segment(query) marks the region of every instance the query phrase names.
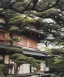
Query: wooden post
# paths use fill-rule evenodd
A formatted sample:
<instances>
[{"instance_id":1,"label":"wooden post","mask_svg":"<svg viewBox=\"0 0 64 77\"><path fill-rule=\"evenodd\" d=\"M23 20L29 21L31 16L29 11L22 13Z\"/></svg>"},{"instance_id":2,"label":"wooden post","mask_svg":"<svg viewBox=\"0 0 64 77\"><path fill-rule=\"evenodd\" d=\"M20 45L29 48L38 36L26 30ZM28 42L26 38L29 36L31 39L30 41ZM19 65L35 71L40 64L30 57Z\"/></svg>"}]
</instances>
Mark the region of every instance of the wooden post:
<instances>
[{"instance_id":1,"label":"wooden post","mask_svg":"<svg viewBox=\"0 0 64 77\"><path fill-rule=\"evenodd\" d=\"M16 77L17 73L17 66L15 62L14 64L14 77Z\"/></svg>"}]
</instances>

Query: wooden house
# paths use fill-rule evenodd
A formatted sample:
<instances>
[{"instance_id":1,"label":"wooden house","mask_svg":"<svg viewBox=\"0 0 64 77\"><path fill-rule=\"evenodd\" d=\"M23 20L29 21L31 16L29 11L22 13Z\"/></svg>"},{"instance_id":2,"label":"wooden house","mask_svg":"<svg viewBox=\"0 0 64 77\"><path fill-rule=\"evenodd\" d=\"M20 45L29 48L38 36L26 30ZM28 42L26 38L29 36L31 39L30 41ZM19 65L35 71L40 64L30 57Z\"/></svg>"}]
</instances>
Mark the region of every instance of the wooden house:
<instances>
[{"instance_id":1,"label":"wooden house","mask_svg":"<svg viewBox=\"0 0 64 77\"><path fill-rule=\"evenodd\" d=\"M41 30L37 30L34 26L29 27L31 26L26 26L28 27L23 27L23 31L19 33L13 34L14 37L20 39L20 41L18 42L13 42L13 45L16 47L20 47L22 51L22 55L23 53L24 55L34 57L36 59L37 59L41 60L42 64L41 62L41 68L40 70L43 74L45 71L46 66L45 63L45 57L46 59L49 55L45 53L47 52L43 51L38 50L38 49L37 45L40 40L43 39L44 35L42 34ZM7 40L9 36L8 25L7 25L5 16L1 15L0 16L0 64L3 63L5 63L7 65L6 68L6 73L9 74L14 74L14 65L12 71L11 73L11 71L8 67L9 64L14 64L14 63L10 58L9 56L11 56L9 55L14 53L9 53L6 49L6 48L9 43L6 42L6 40ZM18 71L18 75L25 74L29 74L33 72L34 72L33 67L30 67L30 64L24 64L20 66L20 70Z\"/></svg>"}]
</instances>

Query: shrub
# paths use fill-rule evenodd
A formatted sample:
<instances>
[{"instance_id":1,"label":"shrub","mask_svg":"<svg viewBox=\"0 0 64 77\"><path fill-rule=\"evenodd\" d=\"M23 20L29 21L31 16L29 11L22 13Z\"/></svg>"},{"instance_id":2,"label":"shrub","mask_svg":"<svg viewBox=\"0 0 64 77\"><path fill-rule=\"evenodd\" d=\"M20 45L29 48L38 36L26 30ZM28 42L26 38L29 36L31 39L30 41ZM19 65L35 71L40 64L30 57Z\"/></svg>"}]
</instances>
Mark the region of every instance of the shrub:
<instances>
[{"instance_id":1,"label":"shrub","mask_svg":"<svg viewBox=\"0 0 64 77\"><path fill-rule=\"evenodd\" d=\"M61 77L61 76L53 74L49 77Z\"/></svg>"},{"instance_id":2,"label":"shrub","mask_svg":"<svg viewBox=\"0 0 64 77\"><path fill-rule=\"evenodd\" d=\"M8 75L5 77L15 77L12 75Z\"/></svg>"},{"instance_id":3,"label":"shrub","mask_svg":"<svg viewBox=\"0 0 64 77\"><path fill-rule=\"evenodd\" d=\"M2 64L0 64L0 70L2 68L3 70L4 66L3 64Z\"/></svg>"},{"instance_id":4,"label":"shrub","mask_svg":"<svg viewBox=\"0 0 64 77\"><path fill-rule=\"evenodd\" d=\"M4 75L0 75L0 77L6 77Z\"/></svg>"},{"instance_id":5,"label":"shrub","mask_svg":"<svg viewBox=\"0 0 64 77\"><path fill-rule=\"evenodd\" d=\"M4 65L2 64L0 64L0 75L3 75L3 73ZM0 76L0 77L1 77L2 76Z\"/></svg>"},{"instance_id":6,"label":"shrub","mask_svg":"<svg viewBox=\"0 0 64 77\"><path fill-rule=\"evenodd\" d=\"M49 77L58 77L54 74L53 74Z\"/></svg>"},{"instance_id":7,"label":"shrub","mask_svg":"<svg viewBox=\"0 0 64 77\"><path fill-rule=\"evenodd\" d=\"M38 75L36 76L34 77L41 77Z\"/></svg>"},{"instance_id":8,"label":"shrub","mask_svg":"<svg viewBox=\"0 0 64 77\"><path fill-rule=\"evenodd\" d=\"M15 26L13 26L8 30L11 32L15 32L19 31L19 28Z\"/></svg>"}]
</instances>

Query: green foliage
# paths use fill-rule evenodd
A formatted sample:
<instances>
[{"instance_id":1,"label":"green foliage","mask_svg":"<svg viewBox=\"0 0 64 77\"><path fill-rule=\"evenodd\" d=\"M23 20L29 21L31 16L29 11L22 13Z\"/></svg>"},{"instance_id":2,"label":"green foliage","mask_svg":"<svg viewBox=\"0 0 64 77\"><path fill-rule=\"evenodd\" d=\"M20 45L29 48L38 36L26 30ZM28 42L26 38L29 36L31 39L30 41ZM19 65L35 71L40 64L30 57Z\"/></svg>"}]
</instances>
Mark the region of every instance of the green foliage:
<instances>
[{"instance_id":1,"label":"green foliage","mask_svg":"<svg viewBox=\"0 0 64 77\"><path fill-rule=\"evenodd\" d=\"M59 74L64 72L64 65L63 67L64 63L64 57L63 59L64 54L62 53L61 49L57 48L53 48L52 50L51 48L51 54L54 54L54 58L49 59L48 61L48 65L50 69L50 71L58 74L59 77Z\"/></svg>"},{"instance_id":2,"label":"green foliage","mask_svg":"<svg viewBox=\"0 0 64 77\"><path fill-rule=\"evenodd\" d=\"M46 10L42 13L47 14L56 12L57 13L56 9L55 8L51 8L51 9Z\"/></svg>"},{"instance_id":3,"label":"green foliage","mask_svg":"<svg viewBox=\"0 0 64 77\"><path fill-rule=\"evenodd\" d=\"M4 65L2 64L0 64L0 77L5 77L3 74Z\"/></svg>"},{"instance_id":4,"label":"green foliage","mask_svg":"<svg viewBox=\"0 0 64 77\"><path fill-rule=\"evenodd\" d=\"M25 5L26 2L24 1L20 2L22 1L18 2L14 5L17 6Z\"/></svg>"},{"instance_id":5,"label":"green foliage","mask_svg":"<svg viewBox=\"0 0 64 77\"><path fill-rule=\"evenodd\" d=\"M45 50L50 56L52 54L51 49L50 49L46 47L45 46Z\"/></svg>"},{"instance_id":6,"label":"green foliage","mask_svg":"<svg viewBox=\"0 0 64 77\"><path fill-rule=\"evenodd\" d=\"M32 66L38 68L36 69L40 69L40 67L41 61L39 60L37 60L32 57L26 57L25 55L16 53L16 54L11 55L10 57L13 61L19 65L19 64L23 64L28 63Z\"/></svg>"},{"instance_id":7,"label":"green foliage","mask_svg":"<svg viewBox=\"0 0 64 77\"><path fill-rule=\"evenodd\" d=\"M21 50L21 48L17 48L13 46L12 47L10 46L11 47L6 47L6 51L7 50L10 52L15 51L13 52L18 52L18 54Z\"/></svg>"},{"instance_id":8,"label":"green foliage","mask_svg":"<svg viewBox=\"0 0 64 77\"><path fill-rule=\"evenodd\" d=\"M19 56L18 56L17 60L26 60L26 56L22 54Z\"/></svg>"},{"instance_id":9,"label":"green foliage","mask_svg":"<svg viewBox=\"0 0 64 77\"><path fill-rule=\"evenodd\" d=\"M56 71L59 75L62 71L63 74L64 70L64 65L63 67L64 63L57 63L56 66ZM59 69L61 70L58 70Z\"/></svg>"},{"instance_id":10,"label":"green foliage","mask_svg":"<svg viewBox=\"0 0 64 77\"><path fill-rule=\"evenodd\" d=\"M41 61L39 60L37 60L32 57L27 57L26 59L27 63L28 63L32 66L38 68L36 69L40 69L40 67Z\"/></svg>"},{"instance_id":11,"label":"green foliage","mask_svg":"<svg viewBox=\"0 0 64 77\"><path fill-rule=\"evenodd\" d=\"M8 42L13 42L12 38L9 38L5 41Z\"/></svg>"},{"instance_id":12,"label":"green foliage","mask_svg":"<svg viewBox=\"0 0 64 77\"><path fill-rule=\"evenodd\" d=\"M14 17L9 20L10 25L11 24L15 24L13 23L20 24L18 23L22 24L27 22L28 23L36 23L36 21L32 18L24 14L17 14L19 15L15 15ZM13 28L10 29L13 30Z\"/></svg>"},{"instance_id":13,"label":"green foliage","mask_svg":"<svg viewBox=\"0 0 64 77\"><path fill-rule=\"evenodd\" d=\"M62 71L59 75L59 77L64 77L64 73Z\"/></svg>"},{"instance_id":14,"label":"green foliage","mask_svg":"<svg viewBox=\"0 0 64 77\"><path fill-rule=\"evenodd\" d=\"M0 75L3 75L3 72L1 68L0 71Z\"/></svg>"},{"instance_id":15,"label":"green foliage","mask_svg":"<svg viewBox=\"0 0 64 77\"><path fill-rule=\"evenodd\" d=\"M4 75L0 75L0 77L6 77Z\"/></svg>"},{"instance_id":16,"label":"green foliage","mask_svg":"<svg viewBox=\"0 0 64 77\"><path fill-rule=\"evenodd\" d=\"M20 30L19 29L19 28L15 26L11 26L11 29L10 27L9 31L14 33Z\"/></svg>"},{"instance_id":17,"label":"green foliage","mask_svg":"<svg viewBox=\"0 0 64 77\"><path fill-rule=\"evenodd\" d=\"M55 45L55 43L58 44L60 43L60 46L63 45L64 39L63 31L62 30L64 27L64 6L63 8L64 4L64 0L0 0L0 14L1 14L5 15L7 19L8 31L13 34L14 33L18 32L23 26L34 25L35 25L35 28L37 33L36 37L37 35L41 35L42 37L37 36L39 37L38 39L42 38L43 39L43 43L47 44L46 45L46 46L53 42ZM58 73L64 72L63 69L64 71L63 63L64 65L64 48L60 49L59 48L57 49L51 49L49 52L49 54L54 55L54 58L49 60L49 63L48 64L51 70L54 70L54 72L60 72ZM30 63L32 67L33 66L39 68L40 68L40 62L35 59L31 57L28 57L28 58L23 55L17 54L15 54L12 58L16 63L20 63L23 64L25 62ZM13 47L13 43L12 45L13 41L15 41L19 42L20 41L16 38L14 38L10 36L10 38L6 41L11 42L10 45L11 43L12 47L6 47L6 50L9 51L14 52L12 51L16 52L20 52L21 50L21 48L19 48ZM55 22L52 22L48 20L45 23L44 20L48 18L49 18L53 20ZM42 33L39 32L39 30L42 30ZM19 24L21 27L21 28L18 26ZM11 27L9 26L10 24L11 26ZM14 25L11 25L12 24ZM59 69L61 70L58 70Z\"/></svg>"},{"instance_id":18,"label":"green foliage","mask_svg":"<svg viewBox=\"0 0 64 77\"><path fill-rule=\"evenodd\" d=\"M36 77L40 77L39 74L38 76L34 76Z\"/></svg>"},{"instance_id":19,"label":"green foliage","mask_svg":"<svg viewBox=\"0 0 64 77\"><path fill-rule=\"evenodd\" d=\"M46 52L52 55L56 55L63 54L64 52L64 48L53 48L49 49L46 49Z\"/></svg>"},{"instance_id":20,"label":"green foliage","mask_svg":"<svg viewBox=\"0 0 64 77\"><path fill-rule=\"evenodd\" d=\"M54 57L54 59L55 63L59 63L63 62L63 58L61 56L58 56Z\"/></svg>"},{"instance_id":21,"label":"green foliage","mask_svg":"<svg viewBox=\"0 0 64 77\"><path fill-rule=\"evenodd\" d=\"M61 38L60 37L60 36L62 33L61 34L61 29L63 26L62 27L63 23L63 19L64 20L62 16L63 16L62 10L61 9L64 4L63 5L64 1L62 0L60 2L60 0L56 2L56 0L50 1L52 0L40 0L42 1L38 0L33 1L35 0L31 1L33 0L13 0L15 1L8 0L4 1L6 0L1 0L0 3L2 5L2 9L0 9L1 14L4 14L8 19L8 23L6 24L14 24L12 25L16 24L16 26L19 24L22 26L26 26L31 24L32 25L36 25L36 28L37 30L40 29L44 32L42 33L49 33L47 34L43 34L42 36L44 37L45 41L50 42L48 41L52 41L46 38L49 36L46 36L52 34L53 39L54 37L55 39L53 40L54 42L56 38L56 42L57 41L59 41L57 37ZM51 22L50 23L44 22L46 23L43 22L45 18L46 19L49 18L53 20L54 22L55 23ZM15 25L14 27L9 29L10 31L14 32L14 29L16 33L20 28L18 27L19 28L16 27L15 29ZM55 4L55 8L54 6L52 7L50 7L54 4ZM57 6L56 8L56 4L59 4ZM11 6L11 10L10 8ZM40 22L39 20L40 18ZM10 27L9 25L8 27Z\"/></svg>"},{"instance_id":22,"label":"green foliage","mask_svg":"<svg viewBox=\"0 0 64 77\"><path fill-rule=\"evenodd\" d=\"M12 75L8 75L5 77L15 77Z\"/></svg>"},{"instance_id":23,"label":"green foliage","mask_svg":"<svg viewBox=\"0 0 64 77\"><path fill-rule=\"evenodd\" d=\"M28 8L29 9L31 9L33 5L33 3L31 3Z\"/></svg>"},{"instance_id":24,"label":"green foliage","mask_svg":"<svg viewBox=\"0 0 64 77\"><path fill-rule=\"evenodd\" d=\"M26 15L24 14L17 14L12 18L10 19L8 23L12 24L17 23L18 24L19 23L23 23L21 22L25 19Z\"/></svg>"},{"instance_id":25,"label":"green foliage","mask_svg":"<svg viewBox=\"0 0 64 77\"><path fill-rule=\"evenodd\" d=\"M58 74L58 75L62 72L64 72L64 65L63 67L64 63L62 62L58 63L53 63L49 64L50 70L50 71Z\"/></svg>"},{"instance_id":26,"label":"green foliage","mask_svg":"<svg viewBox=\"0 0 64 77\"><path fill-rule=\"evenodd\" d=\"M22 54L14 54L9 57L12 59L14 59L21 55Z\"/></svg>"},{"instance_id":27,"label":"green foliage","mask_svg":"<svg viewBox=\"0 0 64 77\"><path fill-rule=\"evenodd\" d=\"M33 57L26 57L27 63L33 64L32 63L34 59Z\"/></svg>"},{"instance_id":28,"label":"green foliage","mask_svg":"<svg viewBox=\"0 0 64 77\"><path fill-rule=\"evenodd\" d=\"M58 76L54 74L53 74L49 77L60 77Z\"/></svg>"},{"instance_id":29,"label":"green foliage","mask_svg":"<svg viewBox=\"0 0 64 77\"><path fill-rule=\"evenodd\" d=\"M14 38L9 38L5 41L8 42L14 42L12 41L18 42L21 40L18 38L12 37Z\"/></svg>"},{"instance_id":30,"label":"green foliage","mask_svg":"<svg viewBox=\"0 0 64 77\"><path fill-rule=\"evenodd\" d=\"M25 9L23 8L26 7L26 1L23 0L21 3L21 1L16 3L17 4L14 4L15 9L16 8L19 8L19 11L21 8L21 10ZM22 9L21 7L22 5ZM28 3L27 2L27 4L28 4Z\"/></svg>"},{"instance_id":31,"label":"green foliage","mask_svg":"<svg viewBox=\"0 0 64 77\"><path fill-rule=\"evenodd\" d=\"M4 66L3 64L2 64L0 64L0 70L2 68L3 70Z\"/></svg>"},{"instance_id":32,"label":"green foliage","mask_svg":"<svg viewBox=\"0 0 64 77\"><path fill-rule=\"evenodd\" d=\"M14 38L13 36L12 40L13 38L13 41L19 42L20 40L18 38Z\"/></svg>"},{"instance_id":33,"label":"green foliage","mask_svg":"<svg viewBox=\"0 0 64 77\"><path fill-rule=\"evenodd\" d=\"M33 66L37 68L38 69L40 69L41 61L39 60L34 60L35 62L34 61Z\"/></svg>"},{"instance_id":34,"label":"green foliage","mask_svg":"<svg viewBox=\"0 0 64 77\"><path fill-rule=\"evenodd\" d=\"M16 54L11 55L10 57L15 63L20 64L25 64L26 62L26 56L25 55L16 53Z\"/></svg>"},{"instance_id":35,"label":"green foliage","mask_svg":"<svg viewBox=\"0 0 64 77\"><path fill-rule=\"evenodd\" d=\"M24 20L24 22L31 23L35 23L35 20L34 19L30 17L26 17Z\"/></svg>"}]
</instances>

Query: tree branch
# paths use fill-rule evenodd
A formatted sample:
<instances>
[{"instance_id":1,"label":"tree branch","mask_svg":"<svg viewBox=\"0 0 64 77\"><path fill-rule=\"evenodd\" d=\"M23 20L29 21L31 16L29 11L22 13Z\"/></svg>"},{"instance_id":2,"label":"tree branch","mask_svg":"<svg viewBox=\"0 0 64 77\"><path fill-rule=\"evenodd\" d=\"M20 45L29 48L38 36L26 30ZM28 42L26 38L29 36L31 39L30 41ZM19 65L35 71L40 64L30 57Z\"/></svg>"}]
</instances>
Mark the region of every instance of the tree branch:
<instances>
[{"instance_id":1,"label":"tree branch","mask_svg":"<svg viewBox=\"0 0 64 77\"><path fill-rule=\"evenodd\" d=\"M32 9L35 9L36 5L38 1L39 0L33 0L33 5Z\"/></svg>"}]
</instances>

